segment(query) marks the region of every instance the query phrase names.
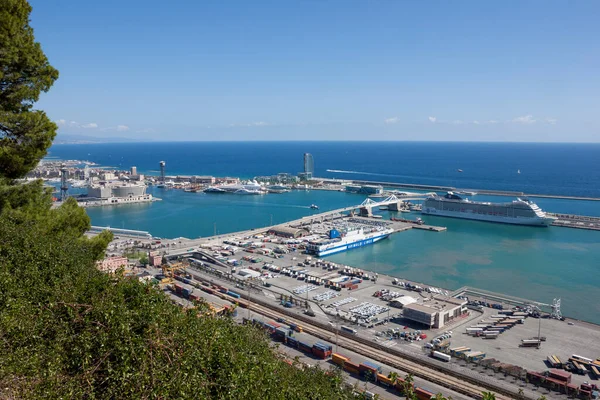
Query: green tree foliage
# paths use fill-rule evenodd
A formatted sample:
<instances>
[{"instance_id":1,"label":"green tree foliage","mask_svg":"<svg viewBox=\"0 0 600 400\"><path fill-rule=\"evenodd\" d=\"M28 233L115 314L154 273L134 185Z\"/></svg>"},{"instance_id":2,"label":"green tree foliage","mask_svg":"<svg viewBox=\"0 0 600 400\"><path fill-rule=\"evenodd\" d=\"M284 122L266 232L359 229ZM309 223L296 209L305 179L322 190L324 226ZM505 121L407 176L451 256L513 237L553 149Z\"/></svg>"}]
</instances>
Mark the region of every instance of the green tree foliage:
<instances>
[{"instance_id":1,"label":"green tree foliage","mask_svg":"<svg viewBox=\"0 0 600 400\"><path fill-rule=\"evenodd\" d=\"M103 398L110 399L150 398L231 399L351 399L351 392L342 388L341 373L313 368L301 369L283 362L274 353L264 333L252 327L240 326L228 318L199 317L197 310L183 311L155 288L131 279L103 274L95 268L95 262L103 257L112 235L106 231L90 240L83 235L90 225L89 218L72 198L57 208L52 208L51 195L39 182L21 184L13 180L22 176L39 161L51 143L56 128L42 112L31 110L41 91L47 91L59 74L48 63L28 24L30 7L25 0L0 0L0 398L55 399Z\"/></svg>"},{"instance_id":2,"label":"green tree foliage","mask_svg":"<svg viewBox=\"0 0 600 400\"><path fill-rule=\"evenodd\" d=\"M22 177L33 168L45 154L55 135L57 127L46 115L43 111L32 110L33 103L38 100L40 93L47 91L58 77L58 71L51 66L40 46L34 39L33 30L29 25L30 6L26 0L0 0L0 159L0 173L3 177L11 179Z\"/></svg>"},{"instance_id":3,"label":"green tree foliage","mask_svg":"<svg viewBox=\"0 0 600 400\"><path fill-rule=\"evenodd\" d=\"M482 400L495 400L496 398L495 394L492 392L482 392Z\"/></svg>"}]
</instances>

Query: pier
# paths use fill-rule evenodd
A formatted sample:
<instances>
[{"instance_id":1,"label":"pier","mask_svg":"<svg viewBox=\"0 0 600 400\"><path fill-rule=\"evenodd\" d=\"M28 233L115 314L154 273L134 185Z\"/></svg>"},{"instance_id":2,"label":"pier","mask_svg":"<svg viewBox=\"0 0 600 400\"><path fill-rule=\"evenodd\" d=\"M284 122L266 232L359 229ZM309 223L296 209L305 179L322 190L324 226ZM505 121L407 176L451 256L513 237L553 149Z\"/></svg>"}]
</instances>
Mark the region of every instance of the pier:
<instances>
[{"instance_id":1,"label":"pier","mask_svg":"<svg viewBox=\"0 0 600 400\"><path fill-rule=\"evenodd\" d=\"M548 212L547 214L558 219L552 223L552 226L564 227L580 229L595 230L600 230L600 217L585 216L568 214L564 214L552 213Z\"/></svg>"},{"instance_id":2,"label":"pier","mask_svg":"<svg viewBox=\"0 0 600 400\"><path fill-rule=\"evenodd\" d=\"M442 191L472 191L480 194L502 196L525 197L541 198L560 199L575 200L600 201L599 197L572 196L547 194L532 194L515 191L494 190L484 189L472 189L458 188L450 186L445 186L427 185L407 183L386 182L376 181L352 180L351 183L358 185L378 185L393 188L400 188L421 190ZM327 179L325 178L313 178L316 179Z\"/></svg>"}]
</instances>

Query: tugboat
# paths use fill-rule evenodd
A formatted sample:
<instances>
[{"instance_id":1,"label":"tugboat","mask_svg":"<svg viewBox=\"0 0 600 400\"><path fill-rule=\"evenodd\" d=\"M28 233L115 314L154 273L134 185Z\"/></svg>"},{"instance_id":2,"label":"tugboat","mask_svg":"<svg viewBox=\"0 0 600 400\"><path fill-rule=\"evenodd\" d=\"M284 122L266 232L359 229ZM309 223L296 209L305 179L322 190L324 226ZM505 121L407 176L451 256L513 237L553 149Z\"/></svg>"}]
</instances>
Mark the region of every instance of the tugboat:
<instances>
[{"instance_id":1,"label":"tugboat","mask_svg":"<svg viewBox=\"0 0 600 400\"><path fill-rule=\"evenodd\" d=\"M310 208L313 209L319 209L319 207L317 205L313 204L311 204Z\"/></svg>"}]
</instances>

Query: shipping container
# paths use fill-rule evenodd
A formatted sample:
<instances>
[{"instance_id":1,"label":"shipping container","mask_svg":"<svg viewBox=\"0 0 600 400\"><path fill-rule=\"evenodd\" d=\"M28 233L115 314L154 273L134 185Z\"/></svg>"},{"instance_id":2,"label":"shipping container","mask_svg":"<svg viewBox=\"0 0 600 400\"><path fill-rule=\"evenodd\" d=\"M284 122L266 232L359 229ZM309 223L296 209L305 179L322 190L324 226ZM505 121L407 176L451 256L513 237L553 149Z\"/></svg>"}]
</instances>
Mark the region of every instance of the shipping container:
<instances>
[{"instance_id":1,"label":"shipping container","mask_svg":"<svg viewBox=\"0 0 600 400\"><path fill-rule=\"evenodd\" d=\"M333 353L332 356L332 362L337 365L342 366L350 359L348 358L336 353Z\"/></svg>"},{"instance_id":2,"label":"shipping container","mask_svg":"<svg viewBox=\"0 0 600 400\"><path fill-rule=\"evenodd\" d=\"M572 375L568 372L556 369L552 369L548 371L548 376L563 382L570 383L571 381Z\"/></svg>"},{"instance_id":3,"label":"shipping container","mask_svg":"<svg viewBox=\"0 0 600 400\"><path fill-rule=\"evenodd\" d=\"M434 395L433 393L428 390L424 388L419 387L415 387L415 392L417 399L422 400L430 400Z\"/></svg>"},{"instance_id":4,"label":"shipping container","mask_svg":"<svg viewBox=\"0 0 600 400\"><path fill-rule=\"evenodd\" d=\"M349 360L344 363L343 369L348 372L354 374L359 374L359 365L351 362Z\"/></svg>"},{"instance_id":5,"label":"shipping container","mask_svg":"<svg viewBox=\"0 0 600 400\"><path fill-rule=\"evenodd\" d=\"M314 346L321 347L326 350L332 350L332 345L328 344L322 344L324 343L317 342Z\"/></svg>"},{"instance_id":6,"label":"shipping container","mask_svg":"<svg viewBox=\"0 0 600 400\"><path fill-rule=\"evenodd\" d=\"M312 346L305 343L299 341L298 344L298 346L299 350L300 350L307 353L312 353Z\"/></svg>"},{"instance_id":7,"label":"shipping container","mask_svg":"<svg viewBox=\"0 0 600 400\"><path fill-rule=\"evenodd\" d=\"M392 380L386 376L382 374L378 373L376 376L377 380L380 384L384 386L389 387L392 385Z\"/></svg>"},{"instance_id":8,"label":"shipping container","mask_svg":"<svg viewBox=\"0 0 600 400\"><path fill-rule=\"evenodd\" d=\"M288 346L296 348L298 347L298 340L296 338L292 337L288 337L287 340L287 342Z\"/></svg>"},{"instance_id":9,"label":"shipping container","mask_svg":"<svg viewBox=\"0 0 600 400\"><path fill-rule=\"evenodd\" d=\"M240 294L230 291L226 292L226 294L232 297L239 299L241 297Z\"/></svg>"}]
</instances>

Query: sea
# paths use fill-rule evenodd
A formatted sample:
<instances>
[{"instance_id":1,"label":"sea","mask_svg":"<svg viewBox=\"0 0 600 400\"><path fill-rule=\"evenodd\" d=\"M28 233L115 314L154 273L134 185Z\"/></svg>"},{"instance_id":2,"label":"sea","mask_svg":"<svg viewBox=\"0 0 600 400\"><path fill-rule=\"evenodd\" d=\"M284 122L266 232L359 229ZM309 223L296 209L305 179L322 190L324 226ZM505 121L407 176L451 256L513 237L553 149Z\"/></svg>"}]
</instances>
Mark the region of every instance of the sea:
<instances>
[{"instance_id":1,"label":"sea","mask_svg":"<svg viewBox=\"0 0 600 400\"><path fill-rule=\"evenodd\" d=\"M49 150L48 158L88 160L106 168L128 169L135 165L139 173L158 174L159 161L166 161L166 175L192 175L233 176L246 179L285 172L296 174L303 169L303 153L313 154L316 176L323 177L526 192L531 195L544 194L600 198L600 144L470 143L436 142L166 142L162 143L128 143L55 145ZM395 234L377 244L326 257L335 262L449 289L470 286L551 304L554 299L561 299L563 315L600 324L600 304L594 300L600 298L600 232L557 227L539 228L506 225L431 216L421 216L426 223L448 227L446 232L411 230ZM93 225L149 231L155 236L166 238L197 238L276 224L320 212L359 204L365 199L365 195L315 190L253 196L194 193L150 187L149 192L163 200L149 204L137 204L87 209ZM530 196L542 209L553 212L600 216L600 201L555 199ZM476 195L473 199L484 201L509 201L509 197ZM396 214L379 210L385 219ZM415 218L421 215L403 213L402 217ZM319 211L311 210L310 204L318 204Z\"/></svg>"}]
</instances>

